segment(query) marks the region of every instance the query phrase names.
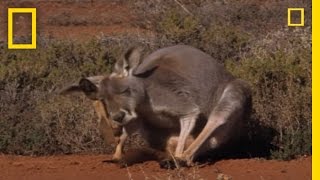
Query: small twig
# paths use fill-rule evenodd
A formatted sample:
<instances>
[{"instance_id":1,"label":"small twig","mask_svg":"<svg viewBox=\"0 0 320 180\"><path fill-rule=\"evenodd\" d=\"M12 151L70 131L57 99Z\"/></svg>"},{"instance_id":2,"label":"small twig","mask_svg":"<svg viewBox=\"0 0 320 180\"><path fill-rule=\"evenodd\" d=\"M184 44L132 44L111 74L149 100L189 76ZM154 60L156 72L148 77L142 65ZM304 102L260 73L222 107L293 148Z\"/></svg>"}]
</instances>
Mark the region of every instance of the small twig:
<instances>
[{"instance_id":1,"label":"small twig","mask_svg":"<svg viewBox=\"0 0 320 180\"><path fill-rule=\"evenodd\" d=\"M128 174L128 178L129 180L133 180L132 175L129 170L128 166L126 166L127 174Z\"/></svg>"},{"instance_id":2,"label":"small twig","mask_svg":"<svg viewBox=\"0 0 320 180\"><path fill-rule=\"evenodd\" d=\"M185 12L192 16L194 15L181 3L177 0L174 0Z\"/></svg>"}]
</instances>

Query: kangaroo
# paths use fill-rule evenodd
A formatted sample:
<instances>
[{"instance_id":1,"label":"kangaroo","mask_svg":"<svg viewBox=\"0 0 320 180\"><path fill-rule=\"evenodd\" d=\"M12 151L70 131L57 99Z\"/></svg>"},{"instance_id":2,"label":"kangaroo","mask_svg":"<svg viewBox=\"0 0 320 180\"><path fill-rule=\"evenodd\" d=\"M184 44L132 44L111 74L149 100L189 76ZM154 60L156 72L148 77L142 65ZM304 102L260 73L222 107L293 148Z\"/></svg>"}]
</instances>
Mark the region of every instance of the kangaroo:
<instances>
[{"instance_id":1,"label":"kangaroo","mask_svg":"<svg viewBox=\"0 0 320 180\"><path fill-rule=\"evenodd\" d=\"M161 163L161 167L165 168L177 166L167 162L172 158L173 151L176 147L178 139L178 136L174 136L168 132L162 132L158 133L158 136L152 136L150 132L157 131L157 128L151 127L145 127L142 122L137 120L131 123L129 123L123 126L110 119L108 112L105 105L103 101L97 100L93 100L93 106L96 112L98 117L99 127L100 132L104 139L106 144L116 142L116 148L111 160L107 160L107 162L119 163L121 167L125 166L130 165L148 160L156 160ZM143 136L148 142L152 146L141 149L137 149L132 153L127 153L125 156L123 152L124 144L128 136L136 132L140 132ZM77 92L84 92L86 96L90 99L92 99L92 93L83 91L82 83L77 82L66 87L59 91L59 94L63 95L72 93ZM95 76L86 78L98 86L99 82L106 76ZM122 71L120 75L120 69L117 69L117 74L113 72L112 76L122 77L129 72ZM193 137L188 137L187 144L190 145L193 140Z\"/></svg>"},{"instance_id":2,"label":"kangaroo","mask_svg":"<svg viewBox=\"0 0 320 180\"><path fill-rule=\"evenodd\" d=\"M115 123L115 121L111 120L109 116L105 105L103 101L97 100L93 100L93 106L98 117L99 128L100 132L104 138L105 144L116 143L116 148L111 160L107 160L106 162L119 163L121 168L130 165L142 162L149 160L155 160L161 163L161 167L166 168L170 168L178 165L170 164L171 157L177 145L178 140L178 136L171 136L166 132L161 136L154 136L146 137L152 133L143 133L143 137L150 142L154 142L158 145L151 145L153 146L141 149L137 149L126 154L123 153L124 145L125 142L130 135L142 129L146 132L154 130L155 129L144 127L141 123L141 121L135 121L124 126ZM82 91L81 86L77 83L73 83L73 84L62 89L59 93L63 95ZM101 76L100 76L86 78L94 82L98 81L103 77ZM190 136L187 141L187 143L189 146L194 139ZM91 97L89 93L87 97Z\"/></svg>"},{"instance_id":3,"label":"kangaroo","mask_svg":"<svg viewBox=\"0 0 320 180\"><path fill-rule=\"evenodd\" d=\"M111 118L120 124L125 125L138 119L143 120L144 123L149 124L160 129L164 132L175 129L175 132L179 132L177 146L175 150L174 156L182 162L186 162L187 165L192 165L195 157L211 149L218 148L238 136L246 116L250 112L251 96L250 86L244 81L236 78L228 72L225 68L209 55L195 48L184 45L177 45L158 50L141 59L137 52L133 50L126 53L125 59L132 68L127 75L123 77L105 77L98 86L86 78L81 79L80 83L84 92L91 94L93 99L102 100L106 105ZM195 137L194 141L187 147L186 142L189 136ZM194 133L195 129L199 129L199 124L205 124L199 133ZM162 131L153 131L155 136Z\"/></svg>"}]
</instances>

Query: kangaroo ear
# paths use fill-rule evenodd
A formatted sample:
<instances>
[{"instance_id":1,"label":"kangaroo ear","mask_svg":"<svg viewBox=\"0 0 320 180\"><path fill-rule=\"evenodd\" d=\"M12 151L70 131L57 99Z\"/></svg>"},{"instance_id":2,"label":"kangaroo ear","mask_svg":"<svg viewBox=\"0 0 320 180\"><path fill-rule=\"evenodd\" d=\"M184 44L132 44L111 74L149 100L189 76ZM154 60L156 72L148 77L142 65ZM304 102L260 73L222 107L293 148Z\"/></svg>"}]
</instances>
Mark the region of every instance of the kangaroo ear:
<instances>
[{"instance_id":1,"label":"kangaroo ear","mask_svg":"<svg viewBox=\"0 0 320 180\"><path fill-rule=\"evenodd\" d=\"M80 88L78 83L74 83L70 85L65 87L58 91L58 94L63 95L72 94L70 93L82 92L82 89Z\"/></svg>"},{"instance_id":2,"label":"kangaroo ear","mask_svg":"<svg viewBox=\"0 0 320 180\"><path fill-rule=\"evenodd\" d=\"M141 62L142 53L143 49L142 47L135 47L131 48L126 52L124 56L129 68L129 69L133 69L138 66Z\"/></svg>"},{"instance_id":3,"label":"kangaroo ear","mask_svg":"<svg viewBox=\"0 0 320 180\"><path fill-rule=\"evenodd\" d=\"M150 58L146 57L148 58L144 59L142 63L137 67L133 70L132 74L136 76L142 77L146 77L150 75L153 71L159 67L159 59L158 57L154 57Z\"/></svg>"},{"instance_id":4,"label":"kangaroo ear","mask_svg":"<svg viewBox=\"0 0 320 180\"><path fill-rule=\"evenodd\" d=\"M86 78L82 78L79 83L79 86L83 92L88 93L94 92L98 91L98 87L92 82L88 79Z\"/></svg>"},{"instance_id":5,"label":"kangaroo ear","mask_svg":"<svg viewBox=\"0 0 320 180\"><path fill-rule=\"evenodd\" d=\"M127 62L124 58L119 59L116 63L115 63L112 74L110 75L112 76L116 76L123 77L128 76L129 72L129 66Z\"/></svg>"},{"instance_id":6,"label":"kangaroo ear","mask_svg":"<svg viewBox=\"0 0 320 180\"><path fill-rule=\"evenodd\" d=\"M89 79L87 78L82 78L79 83L79 85L80 89L84 92L86 96L92 100L98 100L98 93L99 89L97 85Z\"/></svg>"},{"instance_id":7,"label":"kangaroo ear","mask_svg":"<svg viewBox=\"0 0 320 180\"><path fill-rule=\"evenodd\" d=\"M117 61L114 67L113 74L116 75L120 76L124 76L124 77L129 75L133 69L135 69L141 62L143 48L141 47L131 47L124 55L124 57Z\"/></svg>"},{"instance_id":8,"label":"kangaroo ear","mask_svg":"<svg viewBox=\"0 0 320 180\"><path fill-rule=\"evenodd\" d=\"M99 90L100 86L100 82L106 77L104 76L90 76L92 77L82 78L80 81L76 83L74 83L66 87L59 91L57 92L61 95L64 95L73 93L78 92L84 92L87 97L93 100L94 100L98 99L97 94Z\"/></svg>"}]
</instances>

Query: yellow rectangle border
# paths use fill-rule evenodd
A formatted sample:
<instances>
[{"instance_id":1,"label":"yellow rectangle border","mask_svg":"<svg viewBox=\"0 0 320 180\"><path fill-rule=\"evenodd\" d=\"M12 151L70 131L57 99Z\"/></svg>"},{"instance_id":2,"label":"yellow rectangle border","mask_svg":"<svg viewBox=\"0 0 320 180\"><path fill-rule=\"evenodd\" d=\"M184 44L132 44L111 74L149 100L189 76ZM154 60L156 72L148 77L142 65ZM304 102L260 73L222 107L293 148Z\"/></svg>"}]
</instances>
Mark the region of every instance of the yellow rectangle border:
<instances>
[{"instance_id":1,"label":"yellow rectangle border","mask_svg":"<svg viewBox=\"0 0 320 180\"><path fill-rule=\"evenodd\" d=\"M320 30L319 21L320 1L316 0L312 0L312 180L320 180L320 155L319 151L320 141L319 143L320 137L320 82L320 54L319 48L320 38Z\"/></svg>"},{"instance_id":2,"label":"yellow rectangle border","mask_svg":"<svg viewBox=\"0 0 320 180\"><path fill-rule=\"evenodd\" d=\"M304 26L304 8L288 8L288 26ZM291 11L300 11L301 19L300 17L300 22L299 24L295 24L291 23Z\"/></svg>"},{"instance_id":3,"label":"yellow rectangle border","mask_svg":"<svg viewBox=\"0 0 320 180\"><path fill-rule=\"evenodd\" d=\"M8 8L8 49L36 49L37 40L36 33L36 8ZM14 44L13 41L13 14L15 13L31 13L32 17L32 40L31 44Z\"/></svg>"}]
</instances>

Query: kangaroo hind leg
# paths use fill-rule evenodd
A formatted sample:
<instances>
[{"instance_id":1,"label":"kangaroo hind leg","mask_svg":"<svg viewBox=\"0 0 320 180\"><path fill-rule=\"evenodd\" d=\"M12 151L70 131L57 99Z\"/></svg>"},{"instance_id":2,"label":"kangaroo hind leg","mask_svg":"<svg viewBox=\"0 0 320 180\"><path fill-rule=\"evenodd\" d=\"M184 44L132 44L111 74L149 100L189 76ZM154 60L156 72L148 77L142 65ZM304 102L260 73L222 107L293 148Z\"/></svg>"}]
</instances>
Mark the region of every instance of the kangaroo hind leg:
<instances>
[{"instance_id":1,"label":"kangaroo hind leg","mask_svg":"<svg viewBox=\"0 0 320 180\"><path fill-rule=\"evenodd\" d=\"M183 159L190 165L195 157L199 151L204 151L199 149L207 144L207 148L216 148L231 138L232 134L233 128L238 122L242 120L244 111L245 111L247 102L248 102L251 96L248 86L239 80L235 80L227 85L224 90L217 104L213 109L209 116L208 120L204 128L191 145L187 149L183 154ZM222 131L218 129L226 129L226 131Z\"/></svg>"},{"instance_id":2,"label":"kangaroo hind leg","mask_svg":"<svg viewBox=\"0 0 320 180\"><path fill-rule=\"evenodd\" d=\"M185 149L187 139L190 135L196 124L196 122L199 112L200 111L196 110L194 111L188 115L185 116L180 119L180 132L178 140L177 145L175 152L175 157L180 158L181 158Z\"/></svg>"}]
</instances>

